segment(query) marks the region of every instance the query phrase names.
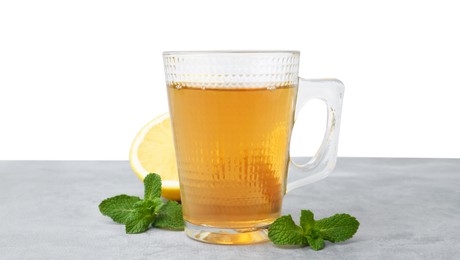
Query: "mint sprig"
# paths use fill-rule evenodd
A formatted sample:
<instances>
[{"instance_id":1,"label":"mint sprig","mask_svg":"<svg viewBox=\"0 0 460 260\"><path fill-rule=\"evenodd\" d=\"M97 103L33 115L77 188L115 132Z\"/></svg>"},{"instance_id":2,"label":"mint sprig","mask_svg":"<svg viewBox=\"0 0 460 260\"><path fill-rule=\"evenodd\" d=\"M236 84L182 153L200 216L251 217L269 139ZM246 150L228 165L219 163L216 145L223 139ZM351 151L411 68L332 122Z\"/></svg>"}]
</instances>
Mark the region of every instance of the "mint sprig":
<instances>
[{"instance_id":1,"label":"mint sprig","mask_svg":"<svg viewBox=\"0 0 460 260\"><path fill-rule=\"evenodd\" d=\"M174 201L163 202L161 198L161 177L154 173L149 173L144 179L144 199L134 196L130 196L123 194L103 200L99 205L99 209L102 214L111 218L116 222L121 224L125 224L125 230L127 234L142 233L149 229L150 226L160 228L172 230L184 230L184 223L182 215L182 208L180 204Z\"/></svg>"},{"instance_id":2,"label":"mint sprig","mask_svg":"<svg viewBox=\"0 0 460 260\"><path fill-rule=\"evenodd\" d=\"M309 210L301 210L300 226L295 224L290 215L283 216L279 218L269 227L268 232L269 239L276 245L309 245L314 251L323 249L325 245L325 240L335 243L336 242L341 242L351 238L357 231L359 227L359 223L354 216L346 214L336 214L330 217L319 220L314 220L314 214Z\"/></svg>"}]
</instances>

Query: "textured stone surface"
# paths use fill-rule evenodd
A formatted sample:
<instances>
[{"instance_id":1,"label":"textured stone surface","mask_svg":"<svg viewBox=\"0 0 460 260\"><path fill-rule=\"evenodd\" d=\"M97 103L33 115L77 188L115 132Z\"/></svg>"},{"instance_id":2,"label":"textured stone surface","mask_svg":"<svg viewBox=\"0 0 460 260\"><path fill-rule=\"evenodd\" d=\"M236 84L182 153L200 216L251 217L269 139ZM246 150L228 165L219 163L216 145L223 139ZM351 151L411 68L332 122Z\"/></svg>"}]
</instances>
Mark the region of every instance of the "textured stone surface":
<instances>
[{"instance_id":1,"label":"textured stone surface","mask_svg":"<svg viewBox=\"0 0 460 260\"><path fill-rule=\"evenodd\" d=\"M183 232L175 232L153 229L143 234L125 235L123 226L114 223L108 218L101 215L98 210L98 203L105 198L122 193L142 196L143 185L132 172L127 161L0 161L0 259L207 259L214 257L221 259L306 259L310 258L321 259L460 259L460 159L400 159L340 158L336 169L330 177L317 183L293 191L284 198L283 214L292 214L297 222L301 209L311 209L319 219L340 212L352 214L361 222L360 229L352 240L336 244L327 243L324 250L315 252L307 248L287 249L278 248L269 243L245 246L224 246L204 244L187 238Z\"/></svg>"}]
</instances>

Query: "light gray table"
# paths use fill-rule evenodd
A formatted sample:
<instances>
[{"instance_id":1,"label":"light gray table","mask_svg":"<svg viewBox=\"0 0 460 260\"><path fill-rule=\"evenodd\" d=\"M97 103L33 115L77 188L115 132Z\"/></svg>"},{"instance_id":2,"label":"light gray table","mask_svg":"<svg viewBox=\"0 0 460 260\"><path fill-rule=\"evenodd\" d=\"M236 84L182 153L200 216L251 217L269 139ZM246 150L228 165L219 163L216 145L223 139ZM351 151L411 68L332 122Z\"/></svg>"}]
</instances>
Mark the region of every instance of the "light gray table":
<instances>
[{"instance_id":1,"label":"light gray table","mask_svg":"<svg viewBox=\"0 0 460 260\"><path fill-rule=\"evenodd\" d=\"M340 158L336 169L329 178L306 187L295 190L284 198L283 214L291 214L297 222L301 209L311 209L319 219L340 212L352 214L360 221L361 226L354 238L343 243L334 244L328 243L322 251L315 252L308 248L286 249L278 248L270 243L245 246L225 246L205 244L187 238L184 233L154 229L142 234L128 235L124 233L124 227L99 214L98 204L105 198L122 193L142 196L143 185L132 172L127 161L0 161L0 259L202 259L316 259L460 259L460 159L400 159Z\"/></svg>"}]
</instances>

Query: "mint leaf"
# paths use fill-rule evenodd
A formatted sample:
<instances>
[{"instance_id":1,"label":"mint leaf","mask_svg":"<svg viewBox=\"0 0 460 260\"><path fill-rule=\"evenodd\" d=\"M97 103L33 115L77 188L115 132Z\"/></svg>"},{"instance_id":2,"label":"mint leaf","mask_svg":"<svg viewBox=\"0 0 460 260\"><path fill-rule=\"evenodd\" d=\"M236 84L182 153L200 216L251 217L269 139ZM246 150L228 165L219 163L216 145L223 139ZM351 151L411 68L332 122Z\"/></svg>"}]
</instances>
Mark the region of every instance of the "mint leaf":
<instances>
[{"instance_id":1,"label":"mint leaf","mask_svg":"<svg viewBox=\"0 0 460 260\"><path fill-rule=\"evenodd\" d=\"M300 225L302 228L304 232L304 235L308 235L310 234L315 222L313 213L309 210L302 210L301 213L300 221Z\"/></svg>"},{"instance_id":2,"label":"mint leaf","mask_svg":"<svg viewBox=\"0 0 460 260\"><path fill-rule=\"evenodd\" d=\"M314 238L307 236L307 240L309 245L313 250L317 251L323 249L325 245L324 239L320 237Z\"/></svg>"},{"instance_id":3,"label":"mint leaf","mask_svg":"<svg viewBox=\"0 0 460 260\"><path fill-rule=\"evenodd\" d=\"M319 233L315 230L314 229L315 224L314 215L312 211L308 210L301 210L300 224L304 232L304 236L305 236L310 247L315 251L323 249L325 245L323 237L319 237Z\"/></svg>"},{"instance_id":4,"label":"mint leaf","mask_svg":"<svg viewBox=\"0 0 460 260\"><path fill-rule=\"evenodd\" d=\"M182 214L182 208L180 204L175 201L169 201L162 206L159 210L158 214L153 224L154 227L172 230L184 230L184 222Z\"/></svg>"},{"instance_id":5,"label":"mint leaf","mask_svg":"<svg viewBox=\"0 0 460 260\"><path fill-rule=\"evenodd\" d=\"M359 227L359 223L354 216L346 214L337 214L330 217L315 221L313 212L309 210L301 210L300 226L297 226L292 219L291 215L282 216L279 218L269 227L268 232L269 239L276 245L303 245L307 244L315 251L323 249L325 246L325 240L328 240L332 242L339 242L344 241L352 237L357 231Z\"/></svg>"},{"instance_id":6,"label":"mint leaf","mask_svg":"<svg viewBox=\"0 0 460 260\"><path fill-rule=\"evenodd\" d=\"M150 214L140 211L136 211L131 214L130 217L127 222L125 228L126 233L129 234L141 233L146 231L149 227L149 226L153 221L155 217L154 215Z\"/></svg>"},{"instance_id":7,"label":"mint leaf","mask_svg":"<svg viewBox=\"0 0 460 260\"><path fill-rule=\"evenodd\" d=\"M103 200L99 205L99 209L102 214L109 217L114 221L121 224L126 224L129 216L134 210L134 204L142 200L138 197L123 194Z\"/></svg>"},{"instance_id":8,"label":"mint leaf","mask_svg":"<svg viewBox=\"0 0 460 260\"><path fill-rule=\"evenodd\" d=\"M129 216L125 227L126 233L130 234L137 233L141 233L146 231L155 219L156 215L157 215L160 208L162 207L163 203L160 198L156 198L152 200L143 200L135 203L133 209L133 210Z\"/></svg>"},{"instance_id":9,"label":"mint leaf","mask_svg":"<svg viewBox=\"0 0 460 260\"><path fill-rule=\"evenodd\" d=\"M273 222L270 226L268 230L268 234L269 238L274 244L279 245L300 245L307 244L307 240L304 236L302 228L296 225L292 219L291 215L285 215L287 216L282 216Z\"/></svg>"},{"instance_id":10,"label":"mint leaf","mask_svg":"<svg viewBox=\"0 0 460 260\"><path fill-rule=\"evenodd\" d=\"M138 197L125 195L121 195L106 199L100 203L99 208L100 212L104 215L111 217L114 221L125 225L126 233L131 234L144 232L152 225L159 228L174 230L184 230L184 221L182 215L182 208L180 204L174 201L164 203L161 198L161 178L158 174L150 173L144 179L144 201Z\"/></svg>"},{"instance_id":11,"label":"mint leaf","mask_svg":"<svg viewBox=\"0 0 460 260\"><path fill-rule=\"evenodd\" d=\"M152 213L156 215L157 215L162 206L165 204L162 200L161 198L155 198L151 200L143 200L141 204L140 202L139 205L136 205L137 203L133 206L136 208L146 208L154 212Z\"/></svg>"},{"instance_id":12,"label":"mint leaf","mask_svg":"<svg viewBox=\"0 0 460 260\"><path fill-rule=\"evenodd\" d=\"M336 214L332 216L315 222L314 228L319 234L319 236L326 240L333 242L339 242L344 241L352 237L357 231L359 227L359 223L356 218L348 214Z\"/></svg>"},{"instance_id":13,"label":"mint leaf","mask_svg":"<svg viewBox=\"0 0 460 260\"><path fill-rule=\"evenodd\" d=\"M161 177L157 174L153 173L149 173L144 179L144 199L147 200L151 200L155 198L159 198L161 195L161 185L162 185L161 181Z\"/></svg>"}]
</instances>

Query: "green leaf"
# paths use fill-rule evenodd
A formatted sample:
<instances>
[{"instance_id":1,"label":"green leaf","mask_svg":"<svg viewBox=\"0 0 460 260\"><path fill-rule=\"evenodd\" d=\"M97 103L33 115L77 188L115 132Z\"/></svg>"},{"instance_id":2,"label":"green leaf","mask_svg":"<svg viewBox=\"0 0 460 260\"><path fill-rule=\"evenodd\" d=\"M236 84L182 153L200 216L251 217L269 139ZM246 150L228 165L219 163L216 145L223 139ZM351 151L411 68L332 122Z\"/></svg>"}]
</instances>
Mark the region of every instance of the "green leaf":
<instances>
[{"instance_id":1,"label":"green leaf","mask_svg":"<svg viewBox=\"0 0 460 260\"><path fill-rule=\"evenodd\" d=\"M162 186L161 177L157 174L153 173L149 173L144 179L144 199L147 200L151 200L155 198L159 198L161 195L161 184Z\"/></svg>"},{"instance_id":2,"label":"green leaf","mask_svg":"<svg viewBox=\"0 0 460 260\"><path fill-rule=\"evenodd\" d=\"M303 234L302 228L296 225L292 219L291 215L285 215L287 216L282 216L276 220L270 226L268 230L268 234L269 238L274 244L279 245L302 245L307 244L307 241Z\"/></svg>"},{"instance_id":3,"label":"green leaf","mask_svg":"<svg viewBox=\"0 0 460 260\"><path fill-rule=\"evenodd\" d=\"M319 233L319 236L326 240L333 242L339 242L344 241L352 237L357 231L359 227L359 223L356 218L350 215L346 214L337 214L330 217L322 219L318 221L315 221L315 225L314 229Z\"/></svg>"},{"instance_id":4,"label":"green leaf","mask_svg":"<svg viewBox=\"0 0 460 260\"><path fill-rule=\"evenodd\" d=\"M156 198L152 200L143 200L138 202L134 204L134 209L129 216L125 227L126 233L130 234L137 233L141 233L146 231L155 219L156 216L160 208L162 207L163 203L160 198Z\"/></svg>"},{"instance_id":5,"label":"green leaf","mask_svg":"<svg viewBox=\"0 0 460 260\"><path fill-rule=\"evenodd\" d=\"M154 220L155 216L150 214L145 214L145 212L133 212L127 222L125 228L126 233L129 234L141 233L146 231L147 229L148 231L149 226Z\"/></svg>"},{"instance_id":6,"label":"green leaf","mask_svg":"<svg viewBox=\"0 0 460 260\"><path fill-rule=\"evenodd\" d=\"M164 204L164 203L161 198L155 198L151 200L144 200L141 202L135 204L134 207L137 208L144 208L148 209L153 212L153 214L157 215L159 211Z\"/></svg>"},{"instance_id":7,"label":"green leaf","mask_svg":"<svg viewBox=\"0 0 460 260\"><path fill-rule=\"evenodd\" d=\"M142 200L138 197L123 194L103 200L99 205L99 209L102 214L109 217L114 221L121 224L126 224L129 216L134 210L134 204Z\"/></svg>"},{"instance_id":8,"label":"green leaf","mask_svg":"<svg viewBox=\"0 0 460 260\"><path fill-rule=\"evenodd\" d=\"M158 214L153 224L154 227L172 230L184 230L184 222L182 212L182 206L175 201L169 201L162 206L159 210Z\"/></svg>"},{"instance_id":9,"label":"green leaf","mask_svg":"<svg viewBox=\"0 0 460 260\"><path fill-rule=\"evenodd\" d=\"M308 235L311 234L311 230L313 227L315 222L313 213L309 210L302 210L301 213L300 221L300 225L302 228L304 232L304 235Z\"/></svg>"},{"instance_id":10,"label":"green leaf","mask_svg":"<svg viewBox=\"0 0 460 260\"><path fill-rule=\"evenodd\" d=\"M313 250L317 251L323 249L325 245L324 239L320 237L314 238L310 237L312 236L307 236L307 240L309 245Z\"/></svg>"}]
</instances>

